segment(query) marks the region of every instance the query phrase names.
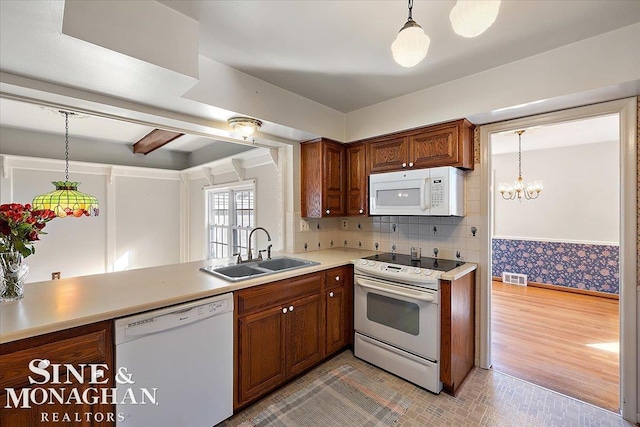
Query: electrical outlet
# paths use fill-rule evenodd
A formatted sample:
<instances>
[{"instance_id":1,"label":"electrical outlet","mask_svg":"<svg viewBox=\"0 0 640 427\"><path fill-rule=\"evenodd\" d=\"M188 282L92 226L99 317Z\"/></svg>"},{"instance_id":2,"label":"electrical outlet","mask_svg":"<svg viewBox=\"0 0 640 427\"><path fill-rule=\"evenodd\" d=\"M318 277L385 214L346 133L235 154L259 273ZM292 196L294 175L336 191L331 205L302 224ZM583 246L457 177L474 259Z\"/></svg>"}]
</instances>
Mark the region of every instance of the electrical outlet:
<instances>
[{"instance_id":1,"label":"electrical outlet","mask_svg":"<svg viewBox=\"0 0 640 427\"><path fill-rule=\"evenodd\" d=\"M309 231L309 223L303 219L301 219L300 222L300 232Z\"/></svg>"},{"instance_id":2,"label":"electrical outlet","mask_svg":"<svg viewBox=\"0 0 640 427\"><path fill-rule=\"evenodd\" d=\"M346 230L348 227L348 220L344 219L342 221L342 229Z\"/></svg>"},{"instance_id":3,"label":"electrical outlet","mask_svg":"<svg viewBox=\"0 0 640 427\"><path fill-rule=\"evenodd\" d=\"M59 272L52 272L51 275L51 279L53 280L57 280L61 278L61 272L57 271Z\"/></svg>"}]
</instances>

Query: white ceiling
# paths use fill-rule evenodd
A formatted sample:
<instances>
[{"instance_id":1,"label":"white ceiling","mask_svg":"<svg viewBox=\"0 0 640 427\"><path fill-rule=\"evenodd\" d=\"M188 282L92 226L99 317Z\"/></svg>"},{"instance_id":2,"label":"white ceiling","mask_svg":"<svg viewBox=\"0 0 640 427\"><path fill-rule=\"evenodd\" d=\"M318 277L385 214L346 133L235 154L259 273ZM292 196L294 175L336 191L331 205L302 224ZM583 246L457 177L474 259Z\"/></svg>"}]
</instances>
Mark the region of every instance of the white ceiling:
<instances>
[{"instance_id":1,"label":"white ceiling","mask_svg":"<svg viewBox=\"0 0 640 427\"><path fill-rule=\"evenodd\" d=\"M407 1L211 1L167 0L162 3L199 21L199 51L201 56L229 66L340 111L349 111L476 73L609 31L640 22L640 0L592 0L503 0L497 20L489 30L477 38L466 39L453 33L447 16L456 1L415 0L413 15L432 40L427 59L414 68L406 69L396 64L391 57L390 46L407 15ZM44 82L124 100L208 120L220 129L219 135L230 136L226 121L234 112L186 98L183 94L193 86L193 80L162 68L62 33L63 0L0 0L0 71ZM73 124L71 134L128 144L150 131L151 127L93 118ZM0 104L0 125L62 133L54 118ZM315 136L304 130L265 121L261 134L294 140L310 139ZM178 140L164 148L192 151L207 141L194 137L196 141Z\"/></svg>"},{"instance_id":2,"label":"white ceiling","mask_svg":"<svg viewBox=\"0 0 640 427\"><path fill-rule=\"evenodd\" d=\"M619 141L619 119L617 114L604 116L540 127L526 128L522 136L522 151L527 151L604 142ZM491 154L499 154L517 152L518 146L518 136L515 130L491 135Z\"/></svg>"},{"instance_id":3,"label":"white ceiling","mask_svg":"<svg viewBox=\"0 0 640 427\"><path fill-rule=\"evenodd\" d=\"M80 115L76 117L71 116L69 122L69 134L71 138L77 137L127 145L132 145L153 130L154 127L100 117ZM43 107L33 104L0 97L0 126L47 133L65 135L65 123L64 116L53 109ZM195 135L186 134L158 149L187 152L191 152L218 141Z\"/></svg>"},{"instance_id":4,"label":"white ceiling","mask_svg":"<svg viewBox=\"0 0 640 427\"><path fill-rule=\"evenodd\" d=\"M640 0L583 1L503 0L495 23L483 35L469 39L454 34L448 16L456 1L415 0L412 15L431 39L428 56L417 67L406 69L393 62L390 46L407 17L407 1L200 1L178 0L163 3L200 22L200 54L273 84L343 112L347 112L489 69L626 26L640 22Z\"/></svg>"}]
</instances>

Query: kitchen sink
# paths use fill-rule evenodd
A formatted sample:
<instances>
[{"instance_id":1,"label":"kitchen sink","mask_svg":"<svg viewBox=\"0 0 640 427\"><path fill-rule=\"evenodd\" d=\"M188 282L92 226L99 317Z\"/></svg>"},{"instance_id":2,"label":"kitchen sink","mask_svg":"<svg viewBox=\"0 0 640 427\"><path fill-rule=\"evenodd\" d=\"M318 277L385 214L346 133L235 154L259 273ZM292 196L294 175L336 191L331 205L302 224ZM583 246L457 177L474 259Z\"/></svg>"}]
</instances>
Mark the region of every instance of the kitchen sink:
<instances>
[{"instance_id":1,"label":"kitchen sink","mask_svg":"<svg viewBox=\"0 0 640 427\"><path fill-rule=\"evenodd\" d=\"M264 268L275 271L279 271L291 269L314 264L313 262L307 260L285 257L280 258L275 258L270 260L262 261L258 263L258 267Z\"/></svg>"},{"instance_id":2,"label":"kitchen sink","mask_svg":"<svg viewBox=\"0 0 640 427\"><path fill-rule=\"evenodd\" d=\"M280 257L267 260L250 262L241 264L222 266L210 266L201 268L200 270L229 281L236 282L253 278L258 277L320 264L317 262L289 257Z\"/></svg>"}]
</instances>

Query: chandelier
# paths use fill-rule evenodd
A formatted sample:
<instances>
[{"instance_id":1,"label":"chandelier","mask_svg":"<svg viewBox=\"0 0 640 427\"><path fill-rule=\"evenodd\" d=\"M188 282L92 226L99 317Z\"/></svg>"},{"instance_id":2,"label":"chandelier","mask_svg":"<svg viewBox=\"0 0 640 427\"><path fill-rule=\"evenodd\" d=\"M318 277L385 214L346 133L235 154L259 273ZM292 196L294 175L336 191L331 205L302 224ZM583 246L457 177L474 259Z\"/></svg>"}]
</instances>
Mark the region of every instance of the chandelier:
<instances>
[{"instance_id":1,"label":"chandelier","mask_svg":"<svg viewBox=\"0 0 640 427\"><path fill-rule=\"evenodd\" d=\"M528 200L535 199L538 197L543 188L542 181L537 181L524 185L521 171L522 167L521 135L526 131L524 130L515 131L518 135L518 177L513 183L500 183L498 189L504 199L509 200L514 200L517 198L520 202L523 197Z\"/></svg>"},{"instance_id":2,"label":"chandelier","mask_svg":"<svg viewBox=\"0 0 640 427\"><path fill-rule=\"evenodd\" d=\"M242 117L238 116L236 117L232 117L227 120L228 124L233 130L237 132L246 140L250 136L257 130L261 128L262 122L259 120L248 117Z\"/></svg>"},{"instance_id":3,"label":"chandelier","mask_svg":"<svg viewBox=\"0 0 640 427\"><path fill-rule=\"evenodd\" d=\"M52 210L59 218L70 217L93 216L98 216L99 212L99 205L96 197L81 192L77 190L79 182L69 182L69 116L77 114L64 111L58 111L65 116L65 172L66 176L65 181L55 181L51 183L57 188L49 193L36 196L32 203L33 209L47 209Z\"/></svg>"},{"instance_id":4,"label":"chandelier","mask_svg":"<svg viewBox=\"0 0 640 427\"><path fill-rule=\"evenodd\" d=\"M412 19L413 0L408 0L408 20L401 29L391 47L393 58L398 64L404 67L413 67L423 60L426 56L429 47L430 41L429 37L425 34L421 26Z\"/></svg>"}]
</instances>

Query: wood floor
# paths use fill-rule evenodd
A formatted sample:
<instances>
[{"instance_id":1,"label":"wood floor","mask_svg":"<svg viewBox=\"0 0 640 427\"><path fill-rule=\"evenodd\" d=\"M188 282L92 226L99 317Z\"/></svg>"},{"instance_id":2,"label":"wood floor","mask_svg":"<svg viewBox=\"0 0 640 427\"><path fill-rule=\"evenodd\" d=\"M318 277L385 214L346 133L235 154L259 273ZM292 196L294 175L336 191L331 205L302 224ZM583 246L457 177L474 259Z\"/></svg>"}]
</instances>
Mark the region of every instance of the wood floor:
<instances>
[{"instance_id":1,"label":"wood floor","mask_svg":"<svg viewBox=\"0 0 640 427\"><path fill-rule=\"evenodd\" d=\"M526 287L493 282L492 299L492 360L494 369L544 387L618 413L619 409L619 300L532 287ZM601 344L614 343L615 352L589 346L589 344Z\"/></svg>"}]
</instances>

